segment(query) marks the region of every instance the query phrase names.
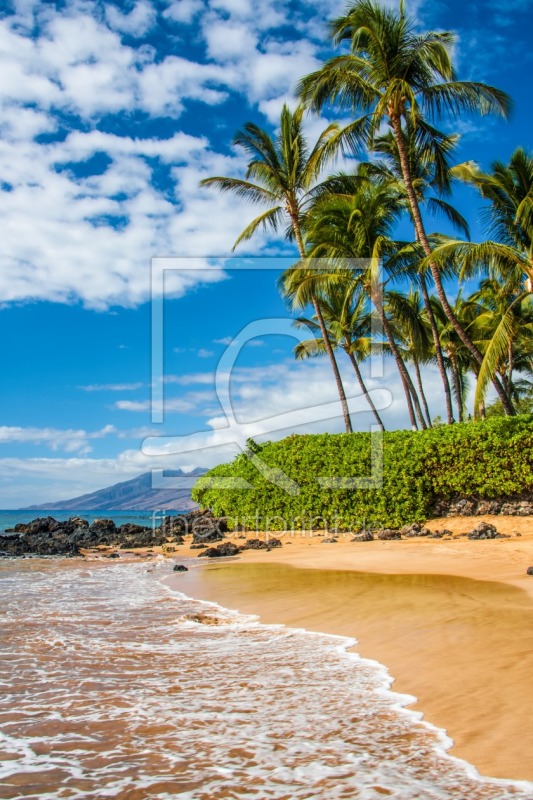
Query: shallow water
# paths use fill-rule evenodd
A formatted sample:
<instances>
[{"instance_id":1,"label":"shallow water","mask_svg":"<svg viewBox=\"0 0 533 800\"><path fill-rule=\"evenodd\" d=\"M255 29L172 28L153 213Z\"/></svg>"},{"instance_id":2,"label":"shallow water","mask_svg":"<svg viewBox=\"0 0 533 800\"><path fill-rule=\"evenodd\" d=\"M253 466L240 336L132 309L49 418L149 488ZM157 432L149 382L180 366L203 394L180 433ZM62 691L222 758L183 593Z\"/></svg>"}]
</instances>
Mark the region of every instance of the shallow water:
<instances>
[{"instance_id":1,"label":"shallow water","mask_svg":"<svg viewBox=\"0 0 533 800\"><path fill-rule=\"evenodd\" d=\"M0 563L2 668L0 680L0 798L122 798L126 800L244 798L288 800L294 798L340 798L424 800L533 798L533 785L480 780L469 766L443 754L444 735L420 722L417 715L400 707L402 696L388 692L389 678L379 665L345 652L352 640L259 624L255 620L171 592L158 579L170 573L170 563L128 564L35 559ZM184 615L200 613L218 617L222 624L210 626L183 619Z\"/></svg>"}]
</instances>

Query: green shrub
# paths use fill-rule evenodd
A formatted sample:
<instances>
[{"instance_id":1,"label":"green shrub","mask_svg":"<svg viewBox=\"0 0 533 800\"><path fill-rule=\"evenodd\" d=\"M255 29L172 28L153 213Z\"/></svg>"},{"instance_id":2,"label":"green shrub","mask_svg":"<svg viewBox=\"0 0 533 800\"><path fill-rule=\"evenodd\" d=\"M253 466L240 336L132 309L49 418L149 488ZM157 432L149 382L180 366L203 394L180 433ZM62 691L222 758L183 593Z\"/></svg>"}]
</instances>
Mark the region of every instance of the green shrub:
<instances>
[{"instance_id":1,"label":"green shrub","mask_svg":"<svg viewBox=\"0 0 533 800\"><path fill-rule=\"evenodd\" d=\"M307 529L324 527L316 522L322 517L331 527L359 529L365 526L395 527L428 519L437 500L460 496L479 499L491 499L519 495L533 490L533 414L514 418L493 418L482 422L438 427L424 432L396 431L383 434L383 481L380 489L355 489L327 488L317 483L317 478L354 477L369 476L371 471L371 433L294 435L282 440L253 446L248 455L240 454L233 462L215 467L196 483L192 497L203 506L211 508L216 515L226 515L235 523L253 529L276 530L303 527ZM225 478L227 487L222 489L213 486L213 478ZM256 456L261 460L259 472L253 461Z\"/></svg>"}]
</instances>

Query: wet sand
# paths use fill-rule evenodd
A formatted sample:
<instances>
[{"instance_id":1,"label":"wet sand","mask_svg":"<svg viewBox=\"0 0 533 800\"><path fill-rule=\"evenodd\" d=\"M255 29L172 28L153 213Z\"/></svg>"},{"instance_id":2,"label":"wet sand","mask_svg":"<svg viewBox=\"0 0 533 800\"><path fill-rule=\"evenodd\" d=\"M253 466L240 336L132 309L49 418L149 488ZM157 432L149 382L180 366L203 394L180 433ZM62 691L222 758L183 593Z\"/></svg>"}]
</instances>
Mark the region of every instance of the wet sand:
<instances>
[{"instance_id":1,"label":"wet sand","mask_svg":"<svg viewBox=\"0 0 533 800\"><path fill-rule=\"evenodd\" d=\"M533 713L533 578L526 575L527 566L533 565L533 520L529 518L493 518L500 532L512 534L511 539L483 541L422 539L387 542L351 543L349 537L340 537L336 544L324 544L321 537L282 537L283 547L270 551L248 551L238 559L212 563L169 578L174 587L194 597L260 616L261 621L358 638L357 653L385 664L395 680L394 689L418 698L413 708L424 713L426 720L446 730L455 743L451 753L472 763L483 774L501 778L533 780ZM457 534L471 529L480 519L459 518L434 521L428 527L445 527ZM185 544L173 557L178 560L196 555Z\"/></svg>"}]
</instances>

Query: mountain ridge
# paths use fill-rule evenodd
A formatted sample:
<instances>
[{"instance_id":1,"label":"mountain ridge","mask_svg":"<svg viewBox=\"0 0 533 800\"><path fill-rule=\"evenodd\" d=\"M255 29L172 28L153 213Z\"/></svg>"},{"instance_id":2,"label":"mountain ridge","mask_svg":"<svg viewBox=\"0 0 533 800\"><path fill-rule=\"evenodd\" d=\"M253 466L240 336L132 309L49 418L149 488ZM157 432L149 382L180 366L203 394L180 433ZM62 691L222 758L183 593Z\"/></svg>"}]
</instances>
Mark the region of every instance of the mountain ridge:
<instances>
[{"instance_id":1,"label":"mountain ridge","mask_svg":"<svg viewBox=\"0 0 533 800\"><path fill-rule=\"evenodd\" d=\"M152 488L152 472L147 472L127 481L120 482L96 491L67 500L28 506L20 510L37 510L64 511L68 510L85 511L105 510L114 511L190 510L199 507L191 498L191 488ZM191 472L186 473L181 470L169 470L165 472L164 478L184 478L199 477L206 473L206 469L196 469Z\"/></svg>"}]
</instances>

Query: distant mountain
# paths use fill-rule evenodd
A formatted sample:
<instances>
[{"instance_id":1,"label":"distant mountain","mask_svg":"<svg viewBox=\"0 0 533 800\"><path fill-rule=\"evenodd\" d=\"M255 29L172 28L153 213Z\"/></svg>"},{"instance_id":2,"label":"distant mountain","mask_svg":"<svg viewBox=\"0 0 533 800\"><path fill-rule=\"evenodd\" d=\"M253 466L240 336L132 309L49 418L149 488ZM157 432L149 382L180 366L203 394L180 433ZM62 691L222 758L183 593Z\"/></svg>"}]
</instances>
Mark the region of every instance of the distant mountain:
<instances>
[{"instance_id":1,"label":"distant mountain","mask_svg":"<svg viewBox=\"0 0 533 800\"><path fill-rule=\"evenodd\" d=\"M137 511L146 510L187 510L196 508L197 504L191 500L191 488L174 488L152 489L152 473L148 472L128 481L122 482L89 494L84 495L68 500L30 506L22 510L40 510L63 511L70 510L83 511L106 510L112 511L133 510ZM206 473L205 469L196 469L189 473L185 473L180 470L173 470L165 471L165 477L199 477Z\"/></svg>"}]
</instances>

